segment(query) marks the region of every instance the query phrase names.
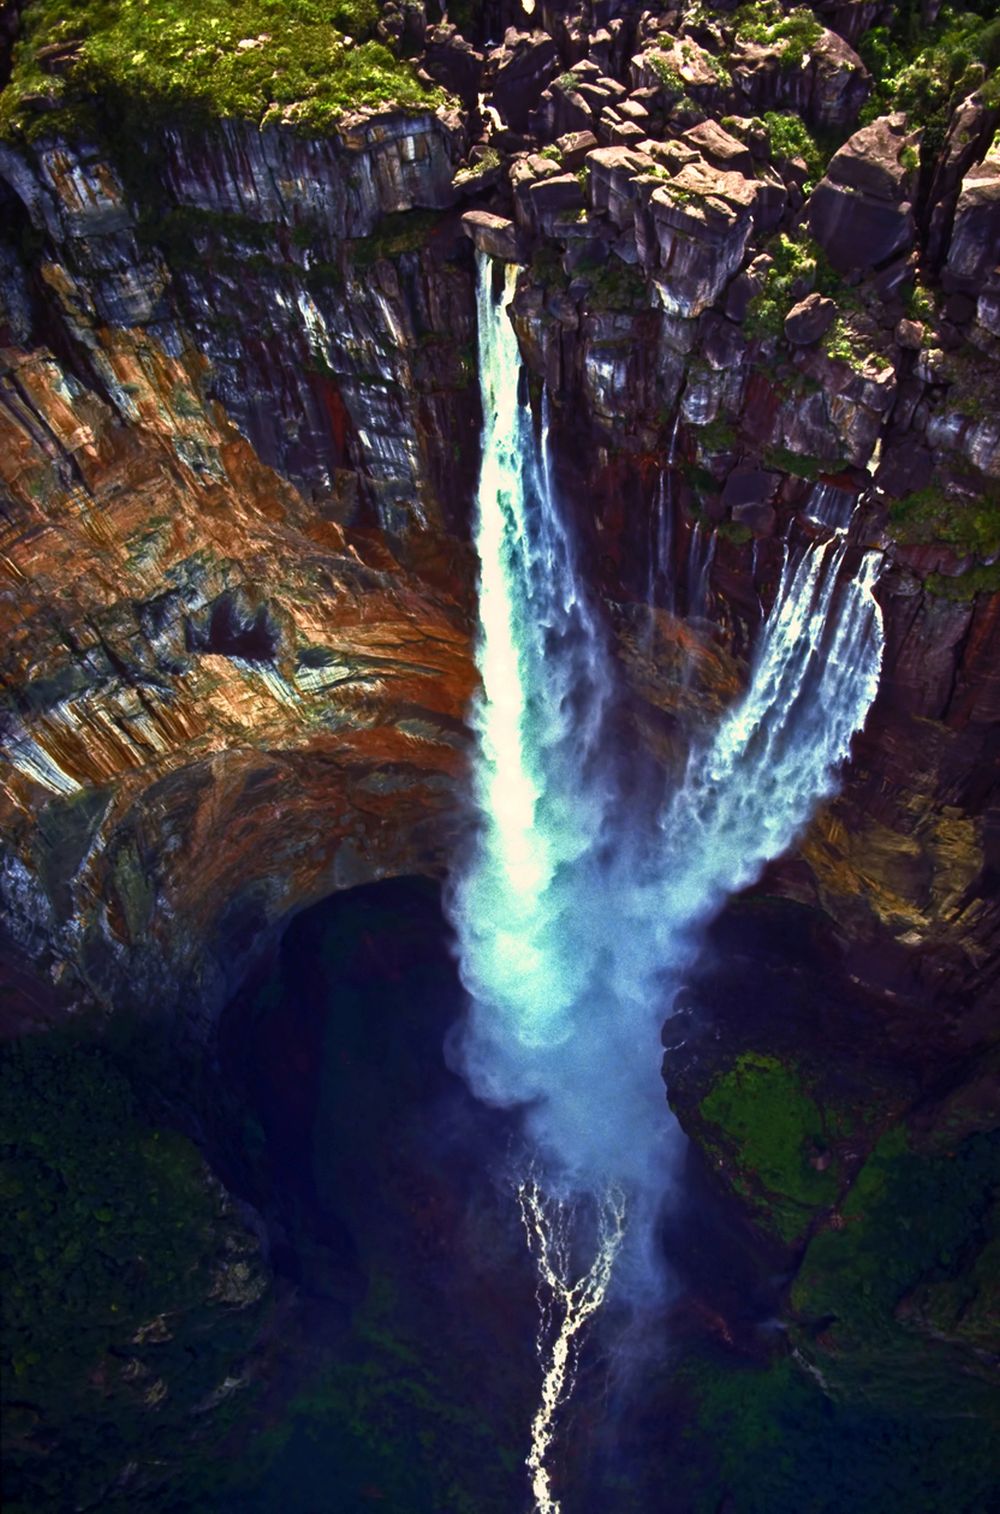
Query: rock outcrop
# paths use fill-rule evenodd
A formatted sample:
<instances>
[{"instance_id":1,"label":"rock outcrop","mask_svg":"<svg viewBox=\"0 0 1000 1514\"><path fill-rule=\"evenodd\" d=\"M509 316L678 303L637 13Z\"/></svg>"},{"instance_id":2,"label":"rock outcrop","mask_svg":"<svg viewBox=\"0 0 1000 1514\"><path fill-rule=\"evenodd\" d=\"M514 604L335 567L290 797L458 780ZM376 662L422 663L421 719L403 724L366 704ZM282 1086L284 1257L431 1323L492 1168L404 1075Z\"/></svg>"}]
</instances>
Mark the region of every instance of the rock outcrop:
<instances>
[{"instance_id":1,"label":"rock outcrop","mask_svg":"<svg viewBox=\"0 0 1000 1514\"><path fill-rule=\"evenodd\" d=\"M809 230L840 272L868 271L911 248L916 234L912 207L918 162L918 133L908 131L905 116L884 117L858 131L832 158L825 175L809 200Z\"/></svg>"},{"instance_id":2,"label":"rock outcrop","mask_svg":"<svg viewBox=\"0 0 1000 1514\"><path fill-rule=\"evenodd\" d=\"M464 549L429 522L431 487L422 505L415 449L407 455L408 506L383 494L366 504L349 467L319 510L261 460L206 390L206 359L188 345L173 355L151 330L79 326L89 384L45 349L4 351L0 421L6 513L3 545L7 771L4 787L6 928L25 951L82 977L92 993L134 1003L185 1003L193 1026L228 990L255 937L302 902L354 880L431 865L443 846L433 818L444 802L453 810L462 717L471 687ZM378 285L366 285L402 356L419 348L389 262ZM344 440L352 423L333 381L310 370L327 435ZM425 522L407 570L388 544L395 533L404 542L415 519ZM384 820L410 810L412 846Z\"/></svg>"}]
</instances>

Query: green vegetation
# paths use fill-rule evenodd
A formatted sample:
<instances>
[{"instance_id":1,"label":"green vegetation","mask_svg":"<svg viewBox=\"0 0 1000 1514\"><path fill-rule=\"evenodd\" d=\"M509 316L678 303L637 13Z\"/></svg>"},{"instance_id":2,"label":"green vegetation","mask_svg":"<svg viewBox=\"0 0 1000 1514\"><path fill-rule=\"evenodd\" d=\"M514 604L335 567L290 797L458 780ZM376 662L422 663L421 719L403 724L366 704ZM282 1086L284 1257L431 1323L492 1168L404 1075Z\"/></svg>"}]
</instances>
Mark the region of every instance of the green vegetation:
<instances>
[{"instance_id":1,"label":"green vegetation","mask_svg":"<svg viewBox=\"0 0 1000 1514\"><path fill-rule=\"evenodd\" d=\"M985 559L1000 555L1000 485L970 476L964 480L968 492L950 491L940 485L933 484L892 503L890 510L890 525L896 539L906 544L927 544L938 542L951 546L957 553Z\"/></svg>"},{"instance_id":2,"label":"green vegetation","mask_svg":"<svg viewBox=\"0 0 1000 1514\"><path fill-rule=\"evenodd\" d=\"M891 1398L897 1387L895 1368L910 1375L908 1402L919 1408L924 1392L933 1408L940 1375L955 1370L954 1409L960 1396L977 1403L984 1395L986 1368L980 1380L974 1352L998 1345L997 1282L988 1265L997 1243L997 1201L1000 1196L1000 1132L971 1134L950 1149L932 1152L913 1150L904 1128L896 1126L882 1137L851 1187L837 1226L823 1227L812 1237L791 1294L792 1306L804 1326L803 1345L812 1357L822 1356L822 1371L836 1370L845 1386L858 1373L872 1398ZM811 1324L823 1321L822 1345L809 1346Z\"/></svg>"},{"instance_id":3,"label":"green vegetation","mask_svg":"<svg viewBox=\"0 0 1000 1514\"><path fill-rule=\"evenodd\" d=\"M647 60L654 70L661 82L668 90L684 96L686 88L684 81L672 63L669 56L661 52L653 51L646 55Z\"/></svg>"},{"instance_id":4,"label":"green vegetation","mask_svg":"<svg viewBox=\"0 0 1000 1514\"><path fill-rule=\"evenodd\" d=\"M753 537L753 530L745 523L732 520L725 520L717 528L719 537L738 547L747 544Z\"/></svg>"},{"instance_id":5,"label":"green vegetation","mask_svg":"<svg viewBox=\"0 0 1000 1514\"><path fill-rule=\"evenodd\" d=\"M888 523L895 539L907 545L944 544L961 557L971 557L974 561L959 575L949 575L936 572L927 577L926 586L931 593L954 602L969 601L978 594L996 592L1000 585L1000 485L970 473L959 480L961 487L933 484L892 503Z\"/></svg>"},{"instance_id":6,"label":"green vegetation","mask_svg":"<svg viewBox=\"0 0 1000 1514\"><path fill-rule=\"evenodd\" d=\"M927 27L916 0L899 5L892 27L876 27L862 38L857 48L872 74L875 87L861 117L866 122L893 110L906 110L924 133L920 152L927 163L941 148L952 108L976 89L986 105L1000 105L1000 24L995 5L982 7L993 14L979 14L976 8L959 9L946 3L933 26Z\"/></svg>"},{"instance_id":7,"label":"green vegetation","mask_svg":"<svg viewBox=\"0 0 1000 1514\"><path fill-rule=\"evenodd\" d=\"M696 1405L669 1467L678 1506L693 1514L712 1514L729 1507L737 1514L829 1514L850 1509L851 1514L919 1514L945 1509L978 1514L991 1506L996 1474L995 1427L988 1422L950 1414L947 1398L941 1403L939 1417L911 1413L906 1383L898 1383L896 1403L874 1406L862 1397L829 1396L792 1356L780 1356L768 1367L735 1361L732 1352L724 1358L687 1359L676 1369L679 1391Z\"/></svg>"},{"instance_id":8,"label":"green vegetation","mask_svg":"<svg viewBox=\"0 0 1000 1514\"><path fill-rule=\"evenodd\" d=\"M822 346L828 356L845 363L863 362L870 353L861 336L855 332L850 319L838 314L832 325L822 339Z\"/></svg>"},{"instance_id":9,"label":"green vegetation","mask_svg":"<svg viewBox=\"0 0 1000 1514\"><path fill-rule=\"evenodd\" d=\"M614 312L625 312L648 308L649 294L646 281L640 269L629 265L612 255L596 268L579 270L587 279L590 287L586 300L587 308Z\"/></svg>"},{"instance_id":10,"label":"green vegetation","mask_svg":"<svg viewBox=\"0 0 1000 1514\"><path fill-rule=\"evenodd\" d=\"M244 215L209 211L197 207L175 206L161 213L149 213L140 218L137 228L139 240L144 244L157 246L173 269L203 266L207 248L217 266L244 266L248 260L252 262L269 250L274 254L274 263L278 262L272 227Z\"/></svg>"},{"instance_id":11,"label":"green vegetation","mask_svg":"<svg viewBox=\"0 0 1000 1514\"><path fill-rule=\"evenodd\" d=\"M69 9L59 0L33 0L25 8L22 37L16 48L11 81L0 98L0 134L29 136L97 124L106 112L116 112L138 130L156 113L172 119L195 111L205 118L236 117L264 124L284 119L306 133L323 133L349 110L390 104L411 109L427 109L443 99L442 91L425 89L409 65L371 37L379 15L376 0L123 0L87 0ZM65 71L55 75L42 69L42 49L67 48ZM31 96L46 98L49 107L37 114L30 109Z\"/></svg>"},{"instance_id":12,"label":"green vegetation","mask_svg":"<svg viewBox=\"0 0 1000 1514\"><path fill-rule=\"evenodd\" d=\"M712 455L731 451L737 444L736 434L730 423L719 418L698 427L697 437L699 448L703 454Z\"/></svg>"},{"instance_id":13,"label":"green vegetation","mask_svg":"<svg viewBox=\"0 0 1000 1514\"><path fill-rule=\"evenodd\" d=\"M383 217L370 236L353 241L350 245L350 257L357 269L368 268L381 259L394 260L406 253L420 252L441 220L440 212L419 210L399 213Z\"/></svg>"},{"instance_id":14,"label":"green vegetation","mask_svg":"<svg viewBox=\"0 0 1000 1514\"><path fill-rule=\"evenodd\" d=\"M743 327L750 337L781 336L785 319L791 308L804 293L815 287L820 255L819 248L808 239L794 240L785 233L781 233L768 244L767 250L774 262L764 277L762 288L750 302Z\"/></svg>"},{"instance_id":15,"label":"green vegetation","mask_svg":"<svg viewBox=\"0 0 1000 1514\"><path fill-rule=\"evenodd\" d=\"M826 157L813 136L798 115L774 111L766 113L763 119L769 135L772 156L779 159L803 158L808 168L810 176L804 187L807 194L826 169Z\"/></svg>"},{"instance_id":16,"label":"green vegetation","mask_svg":"<svg viewBox=\"0 0 1000 1514\"><path fill-rule=\"evenodd\" d=\"M569 281L562 265L562 261L559 253L554 245L543 241L538 244L532 256L531 266L531 279L533 284L548 289L565 289Z\"/></svg>"},{"instance_id":17,"label":"green vegetation","mask_svg":"<svg viewBox=\"0 0 1000 1514\"><path fill-rule=\"evenodd\" d=\"M787 10L776 0L754 0L754 3L742 6L733 14L731 24L735 27L736 35L741 41L749 41L777 49L780 55L780 63L783 70L799 67L808 53L814 48L822 35L822 28L810 8L801 6Z\"/></svg>"},{"instance_id":18,"label":"green vegetation","mask_svg":"<svg viewBox=\"0 0 1000 1514\"><path fill-rule=\"evenodd\" d=\"M763 279L761 288L749 304L743 327L750 337L778 337L782 335L785 319L794 304L814 289L836 300L840 311L838 321L824 339L824 347L830 355L853 361L868 356L871 350L862 336L853 336L850 325L851 317L862 309L860 297L831 266L822 249L804 233L795 238L781 232L768 243L765 250L773 261Z\"/></svg>"},{"instance_id":19,"label":"green vegetation","mask_svg":"<svg viewBox=\"0 0 1000 1514\"><path fill-rule=\"evenodd\" d=\"M835 1175L828 1166L820 1170L826 1148L824 1120L819 1107L803 1087L799 1074L771 1056L747 1052L715 1084L700 1105L701 1116L714 1131L709 1134L709 1147L738 1170L734 1186L754 1204L760 1223L790 1242L800 1235L816 1208L833 1202L838 1187Z\"/></svg>"},{"instance_id":20,"label":"green vegetation","mask_svg":"<svg viewBox=\"0 0 1000 1514\"><path fill-rule=\"evenodd\" d=\"M938 573L931 573L924 582L928 591L938 597L955 602L969 602L979 594L991 595L1000 591L1000 562L989 565L978 565L957 576L949 576Z\"/></svg>"},{"instance_id":21,"label":"green vegetation","mask_svg":"<svg viewBox=\"0 0 1000 1514\"><path fill-rule=\"evenodd\" d=\"M499 152L491 147L484 150L477 161L456 173L454 181L456 185L470 185L492 173L500 167L502 161ZM547 149L543 155L548 155Z\"/></svg>"},{"instance_id":22,"label":"green vegetation","mask_svg":"<svg viewBox=\"0 0 1000 1514\"><path fill-rule=\"evenodd\" d=\"M832 476L844 471L851 465L845 460L823 460L805 455L800 455L784 447L774 447L765 450L764 461L768 467L799 478L814 481L821 476Z\"/></svg>"},{"instance_id":23,"label":"green vegetation","mask_svg":"<svg viewBox=\"0 0 1000 1514\"><path fill-rule=\"evenodd\" d=\"M377 1492L378 1503L401 1514L498 1514L510 1505L505 1500L519 1458L497 1442L497 1427L448 1380L448 1363L437 1361L433 1342L406 1317L414 1312L414 1302L396 1280L401 1258L395 1268L372 1276L365 1301L353 1318L350 1342L341 1348L340 1359L286 1407L279 1424L251 1447L245 1463L235 1470L241 1506L249 1514L263 1514L286 1505L290 1487L309 1498L295 1507L321 1508L331 1514L357 1514ZM470 1465L480 1473L470 1487ZM310 1481L303 1484L303 1463Z\"/></svg>"},{"instance_id":24,"label":"green vegetation","mask_svg":"<svg viewBox=\"0 0 1000 1514\"><path fill-rule=\"evenodd\" d=\"M128 1503L106 1491L126 1463L177 1465L179 1448L219 1433L215 1415L190 1416L235 1370L256 1329L265 1282L256 1260L256 1244L229 1215L194 1146L182 1136L144 1123L129 1084L105 1052L52 1032L7 1046L0 1056L0 1183L7 1219L0 1251L4 1299L2 1346L6 1491L10 1514L88 1506L116 1509Z\"/></svg>"}]
</instances>

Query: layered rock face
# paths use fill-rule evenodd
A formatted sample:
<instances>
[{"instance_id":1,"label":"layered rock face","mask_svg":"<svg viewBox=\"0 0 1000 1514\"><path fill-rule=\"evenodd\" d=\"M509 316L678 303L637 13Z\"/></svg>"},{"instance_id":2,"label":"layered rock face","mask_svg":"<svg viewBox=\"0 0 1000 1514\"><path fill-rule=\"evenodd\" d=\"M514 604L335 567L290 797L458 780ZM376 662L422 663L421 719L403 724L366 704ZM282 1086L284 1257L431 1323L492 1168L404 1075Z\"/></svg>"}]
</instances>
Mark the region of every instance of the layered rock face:
<instances>
[{"instance_id":1,"label":"layered rock face","mask_svg":"<svg viewBox=\"0 0 1000 1514\"><path fill-rule=\"evenodd\" d=\"M199 163L179 134L167 142L174 267L159 246L141 246L119 175L95 150L60 144L4 161L34 230L48 238L30 284L11 258L6 313L2 406L7 654L5 823L8 930L27 951L114 1001L218 1006L255 935L309 898L380 873L425 868L441 856L443 833L433 825L444 800L452 812L463 716L472 687L467 626L473 572L463 545L444 528L474 469L478 406L468 347L474 337L462 238L440 238L394 262L351 255L311 277L321 260L322 227L301 253L260 255L262 243L291 237L295 216L321 200L335 251L381 212L451 196L445 124L396 117L334 145L258 138L256 157L228 131Z\"/></svg>"},{"instance_id":2,"label":"layered rock face","mask_svg":"<svg viewBox=\"0 0 1000 1514\"><path fill-rule=\"evenodd\" d=\"M466 538L479 447L471 247L524 263L513 312L531 378L548 386L556 462L594 579L610 603L643 739L670 761L745 660L778 579L784 532L842 529L883 552L887 650L882 692L844 791L767 885L828 912L854 947L866 982L927 997L970 996L986 981L998 921L988 797L996 700L999 431L986 397L996 378L996 107L970 76L933 143L899 110L859 119L874 84L857 51L878 6L706 17L623 6L546 7L530 19L502 5L413 37L413 15L385 11L384 35L457 97L454 108L356 111L319 139L279 123L158 121L148 129L144 170L121 144L47 129L10 130L0 156L10 234L4 247L6 850L10 930L73 993L186 1006L206 1023L248 941L324 890L386 871L436 866L453 832L471 669L469 649L474 572ZM842 145L821 153L807 127Z\"/></svg>"}]
</instances>

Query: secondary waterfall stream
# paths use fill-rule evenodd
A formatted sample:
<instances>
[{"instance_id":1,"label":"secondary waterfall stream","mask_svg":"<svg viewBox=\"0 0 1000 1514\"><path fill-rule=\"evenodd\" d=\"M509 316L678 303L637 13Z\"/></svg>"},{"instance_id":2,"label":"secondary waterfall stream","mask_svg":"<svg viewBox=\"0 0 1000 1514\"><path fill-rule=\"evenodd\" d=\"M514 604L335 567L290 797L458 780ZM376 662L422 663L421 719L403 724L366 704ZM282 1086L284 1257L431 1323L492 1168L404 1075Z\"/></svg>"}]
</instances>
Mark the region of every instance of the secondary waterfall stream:
<instances>
[{"instance_id":1,"label":"secondary waterfall stream","mask_svg":"<svg viewBox=\"0 0 1000 1514\"><path fill-rule=\"evenodd\" d=\"M506 266L502 298L494 299L494 267L481 255L478 267L479 360L484 426L476 537L480 568L479 664L483 689L475 709L474 796L479 822L475 847L451 885L450 903L470 1010L449 1051L479 1097L524 1109L525 1149L515 1160L514 1186L538 1278L541 1390L526 1460L537 1514L558 1514L548 1465L559 1413L570 1394L584 1330L611 1291L633 1306L661 1285L653 1231L680 1139L663 1096L659 1035L665 1008L698 949L700 932L729 894L751 883L768 860L784 852L828 792L876 693L882 652L882 619L872 593L879 557L866 553L855 576L845 576L846 538L840 534L787 553L778 593L759 639L748 689L708 741L692 751L682 783L662 796L654 822L640 825L621 800L608 726L615 695L615 669L598 612L579 575L572 537L552 483L545 398L538 437L509 311L518 269Z\"/></svg>"}]
</instances>

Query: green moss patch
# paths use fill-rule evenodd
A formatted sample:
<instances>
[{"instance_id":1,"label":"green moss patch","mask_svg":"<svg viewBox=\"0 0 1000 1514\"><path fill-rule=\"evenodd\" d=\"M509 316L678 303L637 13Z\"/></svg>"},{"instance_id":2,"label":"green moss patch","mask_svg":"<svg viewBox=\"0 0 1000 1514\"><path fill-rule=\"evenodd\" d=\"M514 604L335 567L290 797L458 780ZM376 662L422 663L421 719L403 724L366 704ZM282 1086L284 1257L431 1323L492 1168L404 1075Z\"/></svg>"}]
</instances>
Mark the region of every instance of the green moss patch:
<instances>
[{"instance_id":1,"label":"green moss patch","mask_svg":"<svg viewBox=\"0 0 1000 1514\"><path fill-rule=\"evenodd\" d=\"M11 79L0 100L0 133L30 136L89 125L108 110L117 110L140 126L156 113L172 119L195 110L208 118L233 117L264 123L285 118L307 133L326 132L346 111L391 105L406 109L428 109L441 102L444 92L422 86L409 62L399 60L372 36L379 12L375 0L111 0L87 0L69 9L57 0L34 0L26 6Z\"/></svg>"},{"instance_id":2,"label":"green moss patch","mask_svg":"<svg viewBox=\"0 0 1000 1514\"><path fill-rule=\"evenodd\" d=\"M782 112L767 112L763 118L768 131L772 156L778 159L790 159L801 158L806 164L810 173L810 180L803 186L807 193L822 175L826 165L826 156L812 134L798 115Z\"/></svg>"},{"instance_id":3,"label":"green moss patch","mask_svg":"<svg viewBox=\"0 0 1000 1514\"><path fill-rule=\"evenodd\" d=\"M745 4L736 11L732 18L739 40L777 49L782 69L798 68L820 39L823 30L812 11L806 5L786 9L776 0L753 0L752 4Z\"/></svg>"},{"instance_id":4,"label":"green moss patch","mask_svg":"<svg viewBox=\"0 0 1000 1514\"><path fill-rule=\"evenodd\" d=\"M934 1156L911 1150L904 1128L898 1125L882 1137L858 1175L841 1210L841 1223L818 1233L811 1241L792 1293L792 1304L803 1317L832 1319L837 1335L870 1335L875 1328L893 1330L895 1310L906 1293L917 1284L943 1283L966 1271L992 1237L996 1215L994 1204L1000 1182L1000 1133L971 1135L952 1152Z\"/></svg>"},{"instance_id":5,"label":"green moss patch","mask_svg":"<svg viewBox=\"0 0 1000 1514\"><path fill-rule=\"evenodd\" d=\"M432 234L441 222L441 212L416 210L384 216L369 237L358 239L350 244L350 258L356 268L368 268L381 259L394 260L406 253L420 252L427 244Z\"/></svg>"},{"instance_id":6,"label":"green moss patch","mask_svg":"<svg viewBox=\"0 0 1000 1514\"><path fill-rule=\"evenodd\" d=\"M996 1260L1000 1231L1000 1132L976 1133L937 1155L913 1148L902 1126L886 1132L861 1170L835 1222L813 1234L790 1297L798 1322L791 1332L803 1354L838 1393L863 1393L873 1405L893 1406L902 1395L913 1410L938 1416L996 1416L990 1361L1000 1347Z\"/></svg>"},{"instance_id":7,"label":"green moss patch","mask_svg":"<svg viewBox=\"0 0 1000 1514\"><path fill-rule=\"evenodd\" d=\"M1000 105L1000 25L995 6L981 3L960 8L946 3L932 26L927 25L919 6L912 4L897 6L892 25L875 27L860 40L857 48L872 74L874 90L862 114L863 123L892 111L904 110L924 129L920 155L927 164L941 149L952 110L963 99L976 90L986 106Z\"/></svg>"},{"instance_id":8,"label":"green moss patch","mask_svg":"<svg viewBox=\"0 0 1000 1514\"><path fill-rule=\"evenodd\" d=\"M595 269L581 269L590 286L585 302L588 309L622 313L647 308L649 303L648 287L641 271L612 256Z\"/></svg>"},{"instance_id":9,"label":"green moss patch","mask_svg":"<svg viewBox=\"0 0 1000 1514\"><path fill-rule=\"evenodd\" d=\"M909 545L943 543L961 555L971 555L981 561L1000 555L1000 486L982 477L975 478L970 475L954 481L962 487L951 487L943 482L935 483L893 502L890 508L890 528L896 540Z\"/></svg>"},{"instance_id":10,"label":"green moss patch","mask_svg":"<svg viewBox=\"0 0 1000 1514\"><path fill-rule=\"evenodd\" d=\"M824 1121L818 1105L804 1088L797 1072L774 1057L746 1051L717 1082L700 1104L700 1114L716 1134L709 1136L709 1149L737 1169L736 1188L750 1201L762 1225L788 1242L800 1236L816 1209L832 1202L838 1187L832 1168L821 1169L828 1158Z\"/></svg>"},{"instance_id":11,"label":"green moss patch","mask_svg":"<svg viewBox=\"0 0 1000 1514\"><path fill-rule=\"evenodd\" d=\"M990 595L1000 589L1000 483L982 474L962 459L955 456L926 486L890 503L888 528L895 541L908 546L944 545L958 558L967 560L960 573L930 573L925 582L929 593L954 602L968 602L980 594ZM979 359L966 352L943 354L941 365L951 382L946 405L976 422L989 412L990 375ZM923 301L922 290L915 297Z\"/></svg>"}]
</instances>

